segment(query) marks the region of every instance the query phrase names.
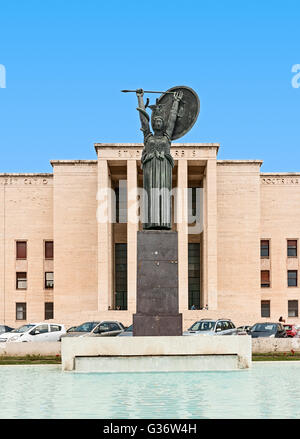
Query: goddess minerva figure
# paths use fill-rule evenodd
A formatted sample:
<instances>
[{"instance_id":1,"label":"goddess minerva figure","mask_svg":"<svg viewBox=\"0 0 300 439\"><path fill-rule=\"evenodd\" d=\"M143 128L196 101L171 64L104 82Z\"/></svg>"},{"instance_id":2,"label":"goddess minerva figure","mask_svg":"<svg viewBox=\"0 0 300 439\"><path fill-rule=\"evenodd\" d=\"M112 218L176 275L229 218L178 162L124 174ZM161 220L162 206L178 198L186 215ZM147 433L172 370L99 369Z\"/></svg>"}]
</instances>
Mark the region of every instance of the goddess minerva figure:
<instances>
[{"instance_id":1,"label":"goddess minerva figure","mask_svg":"<svg viewBox=\"0 0 300 439\"><path fill-rule=\"evenodd\" d=\"M144 148L142 154L141 162L143 171L143 186L145 193L143 205L143 228L147 230L163 229L168 230L172 228L171 220L172 216L171 194L172 188L172 170L174 166L174 162L170 152L171 140L176 121L178 115L179 103L183 95L182 91L174 92L174 98L167 122L162 115L162 112L159 104L150 107L152 111L151 123L154 134L151 131L149 125L149 116L145 109L143 98L144 93L142 89L136 91L138 102L138 110L140 114L141 126L144 136Z\"/></svg>"}]
</instances>

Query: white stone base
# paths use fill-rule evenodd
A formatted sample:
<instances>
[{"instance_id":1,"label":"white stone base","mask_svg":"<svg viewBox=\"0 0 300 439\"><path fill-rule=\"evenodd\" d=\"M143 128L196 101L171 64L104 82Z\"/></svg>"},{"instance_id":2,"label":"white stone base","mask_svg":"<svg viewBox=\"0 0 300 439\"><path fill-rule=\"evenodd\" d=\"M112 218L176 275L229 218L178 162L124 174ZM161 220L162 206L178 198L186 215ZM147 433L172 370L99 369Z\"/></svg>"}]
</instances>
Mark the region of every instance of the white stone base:
<instances>
[{"instance_id":1,"label":"white stone base","mask_svg":"<svg viewBox=\"0 0 300 439\"><path fill-rule=\"evenodd\" d=\"M62 370L73 370L91 372L125 372L176 371L230 370L247 368L251 367L251 337L247 336L176 336L171 337L91 337L66 337L62 338Z\"/></svg>"}]
</instances>

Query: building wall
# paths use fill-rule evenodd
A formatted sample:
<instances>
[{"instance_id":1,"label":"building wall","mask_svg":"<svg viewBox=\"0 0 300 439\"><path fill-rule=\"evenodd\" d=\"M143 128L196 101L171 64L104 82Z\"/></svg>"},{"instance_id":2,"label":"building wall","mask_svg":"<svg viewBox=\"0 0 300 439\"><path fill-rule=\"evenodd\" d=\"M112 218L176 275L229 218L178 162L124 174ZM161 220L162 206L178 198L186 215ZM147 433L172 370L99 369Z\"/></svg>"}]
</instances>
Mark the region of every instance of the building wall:
<instances>
[{"instance_id":1,"label":"building wall","mask_svg":"<svg viewBox=\"0 0 300 439\"><path fill-rule=\"evenodd\" d=\"M1 247L0 254L0 292L1 296L0 309L0 320L9 325L16 326L16 302L27 302L27 321L39 321L44 319L44 302L53 300L53 290L44 290L44 271L52 271L51 261L44 261L44 240L53 240L53 176L48 174L12 174L8 176L0 175L0 243ZM16 260L16 240L27 240L27 260ZM16 272L27 272L27 290L16 290Z\"/></svg>"},{"instance_id":2,"label":"building wall","mask_svg":"<svg viewBox=\"0 0 300 439\"><path fill-rule=\"evenodd\" d=\"M59 321L69 326L93 319L117 319L127 325L131 324L135 305L132 286L136 275L132 239L128 277L129 311L108 311L113 293L114 243L123 243L136 232L128 224L116 224L112 226L107 248L110 253L110 262L102 244L106 238L97 222L97 190L104 177L111 180L126 175L128 162L134 160L137 165L141 148L139 144L134 146L114 145L104 148L100 147L98 160L52 161L53 174L0 174L0 322L16 327L24 323L16 320L16 302L27 302L27 321L44 321L44 303L54 301L54 321ZM237 325L255 323L261 319L261 300L271 300L271 319L277 321L281 314L286 320L298 322L300 318L288 318L287 300L300 300L299 287L287 287L287 270L299 270L299 259L287 257L287 239L300 239L300 175L286 174L260 174L261 161L215 160L217 146L212 144L180 144L172 149L178 171L180 167L183 181L188 183L192 174L195 181L197 165L204 181L204 228L201 236L179 234L179 245L181 249L181 273L180 296L184 330L199 318L231 318ZM187 259L182 257L187 251L187 242L201 242L201 286L202 304L212 304L209 310L188 311ZM16 261L16 240L28 240L28 253L26 261ZM16 271L27 271L28 287L26 291L16 290ZM44 260L44 240L54 240L54 261ZM260 270L271 270L271 288L260 288ZM260 239L270 239L270 256L267 260L260 257ZM44 290L44 271L54 271L54 290ZM134 167L131 162L130 185L134 186L136 179L132 172ZM100 171L106 169L105 177ZM183 224L185 231L188 224Z\"/></svg>"},{"instance_id":3,"label":"building wall","mask_svg":"<svg viewBox=\"0 0 300 439\"><path fill-rule=\"evenodd\" d=\"M299 279L297 287L287 287L287 270L299 270L299 258L287 258L287 239L300 239L300 176L289 174L262 174L260 178L261 186L261 239L270 239L270 255L268 259L261 259L261 270L270 270L270 288L261 288L261 300L270 300L271 319L277 321L281 315L288 321L297 321L298 319L288 317L288 300L298 300L300 306L300 294ZM299 255L299 240L298 242L298 257Z\"/></svg>"},{"instance_id":4,"label":"building wall","mask_svg":"<svg viewBox=\"0 0 300 439\"><path fill-rule=\"evenodd\" d=\"M54 173L53 218L54 238L54 293L55 297L54 314L55 320L68 324L78 324L82 322L81 311L96 311L98 307L97 300L97 263L98 255L97 251L98 241L96 216L97 206L97 161L78 161L76 162L52 162Z\"/></svg>"},{"instance_id":5,"label":"building wall","mask_svg":"<svg viewBox=\"0 0 300 439\"><path fill-rule=\"evenodd\" d=\"M260 173L259 175L261 162L245 162L219 161L217 168L217 222L218 238L217 242L218 250L218 308L224 317L232 315L237 309L241 318L254 320L260 317Z\"/></svg>"}]
</instances>

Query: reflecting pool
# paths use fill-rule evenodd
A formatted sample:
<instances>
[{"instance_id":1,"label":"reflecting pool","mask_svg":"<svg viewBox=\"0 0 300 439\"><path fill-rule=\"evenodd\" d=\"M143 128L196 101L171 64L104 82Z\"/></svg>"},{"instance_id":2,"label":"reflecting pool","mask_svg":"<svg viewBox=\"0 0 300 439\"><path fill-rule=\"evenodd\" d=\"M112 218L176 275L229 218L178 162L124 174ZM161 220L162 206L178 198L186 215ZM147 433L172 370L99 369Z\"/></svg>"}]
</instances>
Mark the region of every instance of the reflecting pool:
<instances>
[{"instance_id":1,"label":"reflecting pool","mask_svg":"<svg viewBox=\"0 0 300 439\"><path fill-rule=\"evenodd\" d=\"M164 373L127 373L113 374L62 372L60 366L0 366L0 418L121 418L125 419L134 418L173 418L177 419L208 418L300 418L300 362L283 362L253 363L252 369L222 372Z\"/></svg>"}]
</instances>

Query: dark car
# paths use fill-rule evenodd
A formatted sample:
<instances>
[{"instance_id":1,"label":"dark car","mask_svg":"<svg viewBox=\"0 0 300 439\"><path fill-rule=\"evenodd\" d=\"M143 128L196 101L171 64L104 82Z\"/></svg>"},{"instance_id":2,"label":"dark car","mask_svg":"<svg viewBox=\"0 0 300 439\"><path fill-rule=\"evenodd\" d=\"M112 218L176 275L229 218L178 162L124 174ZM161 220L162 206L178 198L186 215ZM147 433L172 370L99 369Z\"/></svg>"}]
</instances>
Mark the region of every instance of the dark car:
<instances>
[{"instance_id":1,"label":"dark car","mask_svg":"<svg viewBox=\"0 0 300 439\"><path fill-rule=\"evenodd\" d=\"M66 332L68 333L71 332L75 332L77 327L78 326L73 326L69 328L68 329Z\"/></svg>"},{"instance_id":2,"label":"dark car","mask_svg":"<svg viewBox=\"0 0 300 439\"><path fill-rule=\"evenodd\" d=\"M133 325L130 325L130 326L126 328L123 332L122 332L117 336L133 336Z\"/></svg>"},{"instance_id":3,"label":"dark car","mask_svg":"<svg viewBox=\"0 0 300 439\"><path fill-rule=\"evenodd\" d=\"M249 332L249 335L254 338L262 337L285 338L287 337L286 331L281 323L263 322L265 323L257 323L252 326Z\"/></svg>"},{"instance_id":4,"label":"dark car","mask_svg":"<svg viewBox=\"0 0 300 439\"><path fill-rule=\"evenodd\" d=\"M15 328L12 328L8 326L4 325L0 325L0 333L12 332L11 331Z\"/></svg>"}]
</instances>

